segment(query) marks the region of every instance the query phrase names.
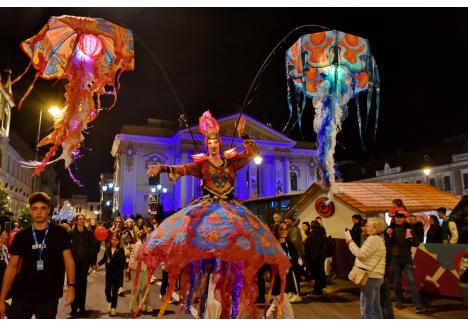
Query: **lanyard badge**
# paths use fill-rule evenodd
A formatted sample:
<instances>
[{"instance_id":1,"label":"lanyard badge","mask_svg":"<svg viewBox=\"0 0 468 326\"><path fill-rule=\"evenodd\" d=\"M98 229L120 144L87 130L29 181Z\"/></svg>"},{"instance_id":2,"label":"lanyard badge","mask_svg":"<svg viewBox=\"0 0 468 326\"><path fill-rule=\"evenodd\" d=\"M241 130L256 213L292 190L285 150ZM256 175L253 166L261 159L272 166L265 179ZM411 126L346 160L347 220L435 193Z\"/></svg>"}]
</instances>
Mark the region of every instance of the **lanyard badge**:
<instances>
[{"instance_id":1,"label":"lanyard badge","mask_svg":"<svg viewBox=\"0 0 468 326\"><path fill-rule=\"evenodd\" d=\"M46 229L42 243L39 248L39 245L34 227L32 227L32 233L36 248L39 250L39 255L36 266L36 270L39 271L43 271L44 269L44 262L42 258L43 252L44 250L46 237L48 233L49 228L49 224L48 223Z\"/></svg>"}]
</instances>

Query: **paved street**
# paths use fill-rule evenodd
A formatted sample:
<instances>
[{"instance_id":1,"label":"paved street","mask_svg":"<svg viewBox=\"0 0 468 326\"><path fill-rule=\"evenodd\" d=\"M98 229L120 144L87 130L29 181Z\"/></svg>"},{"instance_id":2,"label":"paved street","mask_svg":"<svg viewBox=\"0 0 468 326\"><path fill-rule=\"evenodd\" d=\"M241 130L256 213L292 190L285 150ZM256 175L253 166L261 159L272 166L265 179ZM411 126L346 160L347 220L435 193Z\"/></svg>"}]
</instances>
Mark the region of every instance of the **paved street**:
<instances>
[{"instance_id":1,"label":"paved street","mask_svg":"<svg viewBox=\"0 0 468 326\"><path fill-rule=\"evenodd\" d=\"M359 309L359 289L346 280L336 279L326 289L326 296L319 298L305 295L303 302L293 304L295 318L360 318ZM428 309L426 314L415 314L408 293L406 295L405 307L401 310L395 309L396 318L412 318L416 319L425 318L468 318L468 309L462 300L449 298L431 297L425 296L425 303ZM86 318L110 318L106 306L106 301L104 291L104 266L97 272L88 276L88 288L86 308L90 311ZM119 316L111 318L131 318L128 309L131 298L131 282L126 282L124 286L124 295L119 297L117 311ZM171 304L166 311L164 318L181 318L188 319L195 318L193 315L179 312L181 306ZM151 304L156 308L160 307L158 280L152 290ZM65 307L61 299L57 318L65 319L69 318L70 307ZM152 313L142 314L139 318L154 318L159 310L155 309ZM304 284L302 291L307 294L311 292L311 288ZM195 316L196 311L192 311Z\"/></svg>"}]
</instances>

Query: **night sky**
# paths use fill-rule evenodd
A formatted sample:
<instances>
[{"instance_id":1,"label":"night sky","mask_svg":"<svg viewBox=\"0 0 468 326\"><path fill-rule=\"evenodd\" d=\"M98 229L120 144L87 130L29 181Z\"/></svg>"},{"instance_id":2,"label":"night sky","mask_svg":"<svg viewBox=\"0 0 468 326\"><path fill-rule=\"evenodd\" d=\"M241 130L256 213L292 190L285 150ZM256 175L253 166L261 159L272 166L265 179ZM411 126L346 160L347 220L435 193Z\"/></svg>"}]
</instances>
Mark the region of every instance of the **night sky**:
<instances>
[{"instance_id":1,"label":"night sky","mask_svg":"<svg viewBox=\"0 0 468 326\"><path fill-rule=\"evenodd\" d=\"M343 131L338 135L337 161L365 161L394 153L399 149L406 151L438 143L441 138L465 133L468 119L468 108L465 102L468 92L467 68L468 38L468 10L464 8L408 9L368 8L254 8L242 9L220 8L133 8L78 8L72 9L50 8L1 8L0 13L1 46L0 67L11 67L15 78L27 67L28 59L19 46L20 42L36 34L45 24L50 16L69 15L100 17L129 28L152 49L168 74L193 124L204 110L209 108L216 118L237 112L257 71L275 45L293 28L306 24L317 24L367 38L379 66L381 81L381 113L376 143L372 142L371 132L365 135L368 152L361 151L354 105L350 105L350 115L343 125ZM114 137L123 124L144 124L147 118L176 119L180 113L177 103L157 65L140 41L135 39L135 71L123 73L117 106L111 112L103 112L86 135L84 156L73 168L75 174L85 185L85 190L93 199L97 198L99 173L113 171L113 159L110 152ZM264 74L253 101L245 111L249 115L281 131L290 113L287 108L284 52L302 33L298 33L288 39L287 46L274 56ZM12 126L32 147L35 141L39 108L63 103L64 84L40 80L20 111L13 114ZM54 167L62 178L62 197L79 190L68 178L61 162ZM303 124L305 140L314 141L315 137L312 127L313 111L309 102ZM14 89L15 99L19 101L35 74L31 70ZM43 122L42 137L52 123L52 119L48 116ZM296 129L287 133L293 139L301 139ZM319 30L307 29L304 34ZM371 115L370 126L375 124Z\"/></svg>"}]
</instances>

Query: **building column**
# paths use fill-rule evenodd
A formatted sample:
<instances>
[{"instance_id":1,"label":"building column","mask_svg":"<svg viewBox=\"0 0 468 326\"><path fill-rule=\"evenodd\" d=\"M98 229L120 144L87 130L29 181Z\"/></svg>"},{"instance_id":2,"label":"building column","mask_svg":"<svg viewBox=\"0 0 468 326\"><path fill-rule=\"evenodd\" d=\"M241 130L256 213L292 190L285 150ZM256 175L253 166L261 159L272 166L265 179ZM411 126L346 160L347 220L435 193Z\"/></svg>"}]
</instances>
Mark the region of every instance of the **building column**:
<instances>
[{"instance_id":1,"label":"building column","mask_svg":"<svg viewBox=\"0 0 468 326\"><path fill-rule=\"evenodd\" d=\"M306 190L313 185L316 181L316 175L317 175L315 166L313 166L311 162L308 162L307 165L308 181L307 185Z\"/></svg>"},{"instance_id":2,"label":"building column","mask_svg":"<svg viewBox=\"0 0 468 326\"><path fill-rule=\"evenodd\" d=\"M247 171L248 167L237 171L236 173L235 190L235 195L237 199L242 200L247 198Z\"/></svg>"},{"instance_id":3,"label":"building column","mask_svg":"<svg viewBox=\"0 0 468 326\"><path fill-rule=\"evenodd\" d=\"M275 195L285 194L285 184L283 178L283 163L279 157L275 155L274 162L274 168L275 174L274 183Z\"/></svg>"},{"instance_id":4,"label":"building column","mask_svg":"<svg viewBox=\"0 0 468 326\"><path fill-rule=\"evenodd\" d=\"M291 190L290 183L289 164L289 157L284 156L282 159L283 167L282 166L284 191L285 194L289 194Z\"/></svg>"},{"instance_id":5,"label":"building column","mask_svg":"<svg viewBox=\"0 0 468 326\"><path fill-rule=\"evenodd\" d=\"M248 165L247 167L249 176L249 198L257 198L258 194L257 193L257 166L252 160Z\"/></svg>"},{"instance_id":6,"label":"building column","mask_svg":"<svg viewBox=\"0 0 468 326\"><path fill-rule=\"evenodd\" d=\"M116 159L118 159L118 170L115 172L117 177L116 181L119 188L119 190L117 193L117 205L116 209L120 212L122 212L122 202L123 198L122 193L123 190L126 185L124 182L124 168L125 170L123 155L124 155L121 151L120 153ZM116 186L115 184L114 187Z\"/></svg>"},{"instance_id":7,"label":"building column","mask_svg":"<svg viewBox=\"0 0 468 326\"><path fill-rule=\"evenodd\" d=\"M275 161L274 156L268 155L263 156L263 162L259 165L260 171L260 175L261 197L274 196L276 195L275 178Z\"/></svg>"},{"instance_id":8,"label":"building column","mask_svg":"<svg viewBox=\"0 0 468 326\"><path fill-rule=\"evenodd\" d=\"M137 203L136 198L137 193L136 184L136 167L137 153L135 153L129 157L126 153L121 156L123 161L120 167L122 176L121 193L120 211L122 216L134 214Z\"/></svg>"}]
</instances>

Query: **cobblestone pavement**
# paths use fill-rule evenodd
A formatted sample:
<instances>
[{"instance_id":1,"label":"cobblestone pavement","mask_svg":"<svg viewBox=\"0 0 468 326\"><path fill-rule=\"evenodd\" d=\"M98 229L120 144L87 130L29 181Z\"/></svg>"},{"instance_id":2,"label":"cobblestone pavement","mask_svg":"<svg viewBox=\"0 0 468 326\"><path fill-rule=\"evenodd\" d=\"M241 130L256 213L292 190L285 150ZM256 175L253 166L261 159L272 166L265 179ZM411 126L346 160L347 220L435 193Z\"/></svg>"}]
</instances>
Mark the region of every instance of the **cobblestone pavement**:
<instances>
[{"instance_id":1,"label":"cobblestone pavement","mask_svg":"<svg viewBox=\"0 0 468 326\"><path fill-rule=\"evenodd\" d=\"M343 319L360 318L359 307L359 289L347 280L335 279L325 290L326 295L322 297L311 296L311 287L305 282L302 287L303 295L303 302L293 304L295 318L305 319L328 318ZM118 298L117 317L109 317L104 291L104 267L97 272L90 274L88 278L88 288L86 306L88 313L78 318L131 318L128 308L131 300L131 282L125 282L123 295ZM405 294L405 306L400 310L394 308L395 317L399 319L446 318L468 318L468 308L461 299L434 297L424 296L427 313L421 314L415 314L409 295ZM163 318L193 319L197 312L192 310L192 314L181 313L179 304L170 304ZM151 302L152 308L160 308L159 287L160 281L158 280L151 290ZM58 318L65 319L69 318L70 307L65 307L62 299L59 304ZM155 309L152 313L143 313L137 318L155 318L159 309ZM259 306L259 314L263 307ZM178 299L177 293L173 298Z\"/></svg>"}]
</instances>

